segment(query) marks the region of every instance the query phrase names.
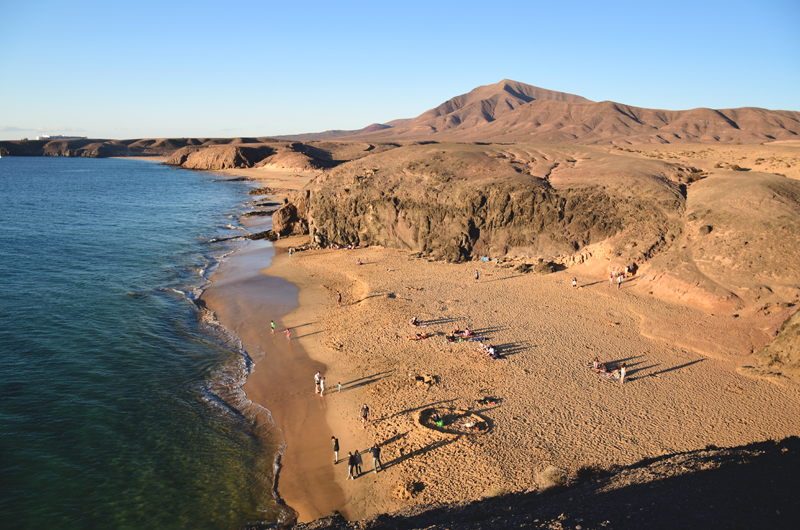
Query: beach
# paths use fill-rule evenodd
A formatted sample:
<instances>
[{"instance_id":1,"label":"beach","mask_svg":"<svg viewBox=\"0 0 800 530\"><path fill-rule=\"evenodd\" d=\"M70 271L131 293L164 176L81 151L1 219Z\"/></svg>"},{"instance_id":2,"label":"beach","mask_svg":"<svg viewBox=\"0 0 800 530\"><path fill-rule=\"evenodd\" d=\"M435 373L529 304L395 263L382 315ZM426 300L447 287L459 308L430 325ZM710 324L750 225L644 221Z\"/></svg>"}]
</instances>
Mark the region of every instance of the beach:
<instances>
[{"instance_id":1,"label":"beach","mask_svg":"<svg viewBox=\"0 0 800 530\"><path fill-rule=\"evenodd\" d=\"M287 439L277 491L303 523L326 515L334 508L352 520L413 505L477 499L505 492L535 490L541 483L540 472L553 466L567 473L587 464L610 466L712 445L725 447L800 434L800 393L794 384L745 377L736 370L754 362L749 353L764 344L772 329L754 330L746 319L708 313L659 300L636 286L646 270L617 286L608 284L608 262L597 260L551 274L522 273L512 264L488 262L455 263L436 262L406 251L378 248L286 252L306 244L306 236L276 241L272 261L260 250L238 252L222 268L203 297L222 323L236 332L257 364L244 389L250 399L268 408ZM384 471L372 474L372 456L363 454L365 475L347 481L346 452L363 451L375 443L381 446ZM595 357L609 366L627 363L626 383L595 374L589 366ZM482 341L449 342L445 338L456 326L473 330ZM451 429L437 429L419 422L433 411L452 421ZM324 397L314 394L313 375L320 370L328 384ZM501 358L492 360L477 350L480 343L492 344ZM364 403L371 408L371 422L363 429L358 411ZM333 465L331 435L340 440L339 464ZM461 418L479 418L480 430L458 425ZM408 322L414 315L427 326L411 327ZM417 333L430 335L420 341L406 338ZM343 294L341 308L336 302L336 292ZM270 319L277 323L274 335L270 332ZM293 176L290 188L303 182Z\"/></svg>"}]
</instances>

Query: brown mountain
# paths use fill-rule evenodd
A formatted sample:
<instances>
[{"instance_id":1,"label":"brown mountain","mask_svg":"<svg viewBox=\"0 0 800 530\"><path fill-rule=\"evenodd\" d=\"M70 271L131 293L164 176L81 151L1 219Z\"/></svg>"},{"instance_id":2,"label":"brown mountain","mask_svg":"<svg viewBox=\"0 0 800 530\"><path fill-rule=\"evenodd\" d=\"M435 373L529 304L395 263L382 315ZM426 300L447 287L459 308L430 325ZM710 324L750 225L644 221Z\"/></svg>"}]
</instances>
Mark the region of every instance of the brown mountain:
<instances>
[{"instance_id":1,"label":"brown mountain","mask_svg":"<svg viewBox=\"0 0 800 530\"><path fill-rule=\"evenodd\" d=\"M360 139L375 141L414 140L559 143L580 144L632 144L688 142L755 143L779 140L800 139L800 111L776 111L750 107L718 110L703 108L680 111L673 111L639 108L609 101L593 102L580 96L547 90L509 80L504 80L496 84L479 87L466 94L455 97L411 120L383 130L355 135Z\"/></svg>"},{"instance_id":2,"label":"brown mountain","mask_svg":"<svg viewBox=\"0 0 800 530\"><path fill-rule=\"evenodd\" d=\"M358 135L388 129L393 125L374 123L362 129L356 130L332 130L316 133L308 133L293 135L276 136L274 138L282 140L309 141L328 140L341 137ZM402 122L405 120L394 120Z\"/></svg>"}]
</instances>

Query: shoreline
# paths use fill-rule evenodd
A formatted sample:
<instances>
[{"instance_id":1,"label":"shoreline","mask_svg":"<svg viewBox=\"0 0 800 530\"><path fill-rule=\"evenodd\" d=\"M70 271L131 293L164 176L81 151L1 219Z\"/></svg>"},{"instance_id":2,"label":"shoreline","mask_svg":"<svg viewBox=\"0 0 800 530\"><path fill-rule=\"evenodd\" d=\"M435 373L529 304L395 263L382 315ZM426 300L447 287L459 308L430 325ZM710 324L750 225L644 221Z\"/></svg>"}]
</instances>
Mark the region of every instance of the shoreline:
<instances>
[{"instance_id":1,"label":"shoreline","mask_svg":"<svg viewBox=\"0 0 800 530\"><path fill-rule=\"evenodd\" d=\"M313 392L313 375L318 371L327 372L326 366L319 360L317 343L313 339L315 321L325 309L323 303L284 277L289 240L284 239L272 244L272 251L250 244L235 252L212 276L212 282L200 296L222 325L237 335L255 364L242 388L246 398L270 411L274 425L283 432L286 448L279 456L280 470L276 476L278 498L297 513L298 522L309 522L327 515L335 509L352 520L361 517L362 513L349 507L343 488L346 471L346 454L349 438L341 433L335 412L341 407L335 401L348 401L346 391L334 396L335 384L332 380L324 398ZM213 172L227 177L246 176L260 185L301 188L312 176L287 171L219 170ZM343 449L338 466L332 466L331 436L335 427ZM249 230L263 230L263 220L239 220ZM287 327L293 331L288 341L283 333ZM274 335L269 331L271 319L276 323Z\"/></svg>"}]
</instances>

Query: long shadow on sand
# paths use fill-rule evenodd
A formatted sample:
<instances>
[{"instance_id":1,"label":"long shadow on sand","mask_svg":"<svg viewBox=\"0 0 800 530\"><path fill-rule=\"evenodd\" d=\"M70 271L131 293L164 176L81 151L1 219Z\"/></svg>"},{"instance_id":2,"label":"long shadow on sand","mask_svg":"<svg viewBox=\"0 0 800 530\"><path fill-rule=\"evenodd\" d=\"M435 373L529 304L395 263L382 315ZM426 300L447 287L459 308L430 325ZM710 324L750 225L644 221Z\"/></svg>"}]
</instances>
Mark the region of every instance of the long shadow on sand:
<instances>
[{"instance_id":1,"label":"long shadow on sand","mask_svg":"<svg viewBox=\"0 0 800 530\"><path fill-rule=\"evenodd\" d=\"M385 378L390 374L394 372L394 370L390 370L388 371L382 372L344 383L342 386L342 391L350 390L371 384Z\"/></svg>"},{"instance_id":2,"label":"long shadow on sand","mask_svg":"<svg viewBox=\"0 0 800 530\"><path fill-rule=\"evenodd\" d=\"M657 372L652 373L641 377L656 377L662 374L682 369L701 362L705 361L707 359L699 359L694 361L693 361L676 366L664 369Z\"/></svg>"},{"instance_id":3,"label":"long shadow on sand","mask_svg":"<svg viewBox=\"0 0 800 530\"><path fill-rule=\"evenodd\" d=\"M408 413L423 409L432 407L439 404L450 403L456 401L455 399L449 399L426 404L418 407L412 408L407 409L385 417L379 418L375 420L376 422L385 420L389 419Z\"/></svg>"},{"instance_id":4,"label":"long shadow on sand","mask_svg":"<svg viewBox=\"0 0 800 530\"><path fill-rule=\"evenodd\" d=\"M429 453L429 452L450 444L457 440L457 436L452 438L438 441L426 446L406 454L403 454L397 458L381 465L382 469L386 469L398 464L406 460Z\"/></svg>"},{"instance_id":5,"label":"long shadow on sand","mask_svg":"<svg viewBox=\"0 0 800 530\"><path fill-rule=\"evenodd\" d=\"M530 341L526 341L522 342L515 342L496 345L494 346L496 352L504 356L508 356L517 354L530 348Z\"/></svg>"}]
</instances>

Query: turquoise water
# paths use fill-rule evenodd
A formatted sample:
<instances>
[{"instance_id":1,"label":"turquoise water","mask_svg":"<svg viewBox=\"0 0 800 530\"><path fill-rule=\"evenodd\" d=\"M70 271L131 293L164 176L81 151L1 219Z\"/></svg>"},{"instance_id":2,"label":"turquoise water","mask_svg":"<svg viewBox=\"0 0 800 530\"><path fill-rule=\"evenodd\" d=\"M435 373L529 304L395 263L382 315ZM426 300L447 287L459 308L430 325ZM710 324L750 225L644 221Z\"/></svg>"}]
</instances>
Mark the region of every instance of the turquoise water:
<instances>
[{"instance_id":1,"label":"turquoise water","mask_svg":"<svg viewBox=\"0 0 800 530\"><path fill-rule=\"evenodd\" d=\"M251 410L243 411L239 387L250 368L247 354L193 303L209 271L237 245L210 241L239 234L236 218L246 200L247 183L217 182L213 175L173 169L149 161L64 158L5 158L0 159L0 302L0 526L6 529L46 527L63 529L120 528L240 528L250 522L274 523L287 515L272 495L274 455L282 449L282 434L268 422L255 422Z\"/></svg>"}]
</instances>

